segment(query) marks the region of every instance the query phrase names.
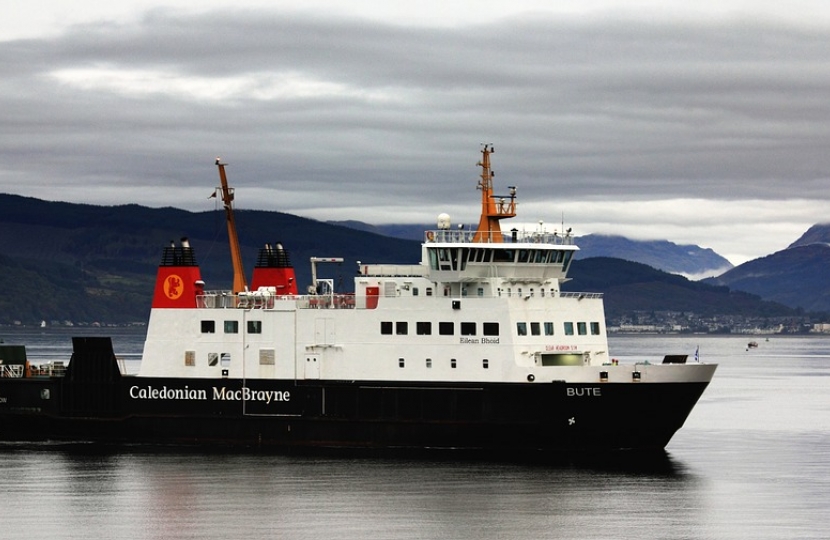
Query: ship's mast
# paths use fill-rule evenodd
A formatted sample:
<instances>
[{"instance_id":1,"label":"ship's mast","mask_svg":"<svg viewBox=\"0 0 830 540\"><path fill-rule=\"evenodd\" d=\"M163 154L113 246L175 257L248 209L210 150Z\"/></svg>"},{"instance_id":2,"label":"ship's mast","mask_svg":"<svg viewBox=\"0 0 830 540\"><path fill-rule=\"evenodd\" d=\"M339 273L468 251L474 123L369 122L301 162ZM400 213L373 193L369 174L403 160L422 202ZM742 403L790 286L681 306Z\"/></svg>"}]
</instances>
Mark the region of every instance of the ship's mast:
<instances>
[{"instance_id":1,"label":"ship's mast","mask_svg":"<svg viewBox=\"0 0 830 540\"><path fill-rule=\"evenodd\" d=\"M509 186L510 192L507 201L504 197L494 196L493 191L493 181L494 173L490 167L490 154L495 151L492 145L484 144L482 150L482 160L476 164L482 168L481 177L477 187L482 191L482 207L480 221L472 242L503 242L499 220L515 217L516 201L516 186Z\"/></svg>"},{"instance_id":2,"label":"ship's mast","mask_svg":"<svg viewBox=\"0 0 830 540\"><path fill-rule=\"evenodd\" d=\"M216 189L220 194L226 214L226 218L228 229L230 249L234 275L233 282L233 293L237 293L247 290L247 285L242 262L241 253L235 222L233 211L232 202L234 198L234 190L228 186L225 170L225 164L221 162L220 158L217 158L215 163L218 167L220 178L221 186Z\"/></svg>"}]
</instances>

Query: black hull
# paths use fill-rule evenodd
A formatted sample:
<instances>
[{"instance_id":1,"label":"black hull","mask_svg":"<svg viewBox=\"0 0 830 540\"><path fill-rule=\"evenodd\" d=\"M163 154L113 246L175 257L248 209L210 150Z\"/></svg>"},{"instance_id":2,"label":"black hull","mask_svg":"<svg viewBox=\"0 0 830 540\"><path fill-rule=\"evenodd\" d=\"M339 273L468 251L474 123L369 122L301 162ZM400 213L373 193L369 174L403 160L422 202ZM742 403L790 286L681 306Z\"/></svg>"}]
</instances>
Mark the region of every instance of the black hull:
<instances>
[{"instance_id":1,"label":"black hull","mask_svg":"<svg viewBox=\"0 0 830 540\"><path fill-rule=\"evenodd\" d=\"M512 384L497 383L444 386L424 384L415 385L390 382L293 381L187 380L126 377L114 382L76 383L63 379L9 379L0 381L0 440L51 440L131 443L261 446L288 449L302 447L412 449L431 448L504 451L541 451L662 449L680 427L707 385L699 383L569 385L563 382Z\"/></svg>"},{"instance_id":2,"label":"black hull","mask_svg":"<svg viewBox=\"0 0 830 540\"><path fill-rule=\"evenodd\" d=\"M252 446L286 450L315 448L389 450L448 449L493 452L556 452L630 450L662 450L682 425L708 383L612 383L572 384L561 381L516 383L404 383L397 381L364 381L187 379L122 376L116 367L109 342L75 338L75 353L64 377L0 378L0 441L88 441L100 443L131 443Z\"/></svg>"}]
</instances>

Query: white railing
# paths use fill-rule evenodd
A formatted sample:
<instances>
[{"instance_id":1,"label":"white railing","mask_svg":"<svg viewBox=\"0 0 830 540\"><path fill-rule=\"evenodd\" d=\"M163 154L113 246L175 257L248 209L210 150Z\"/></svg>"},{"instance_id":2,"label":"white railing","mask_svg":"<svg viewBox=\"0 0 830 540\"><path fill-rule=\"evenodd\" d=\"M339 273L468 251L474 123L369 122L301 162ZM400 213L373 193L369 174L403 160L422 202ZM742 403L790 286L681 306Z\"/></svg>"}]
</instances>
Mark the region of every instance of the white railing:
<instances>
[{"instance_id":1,"label":"white railing","mask_svg":"<svg viewBox=\"0 0 830 540\"><path fill-rule=\"evenodd\" d=\"M490 242L474 242L477 243L529 243L538 244L571 245L575 242L571 234L565 234L541 232L518 231L500 232L501 240L494 239ZM424 232L424 240L428 243L473 243L477 232L472 230L430 230Z\"/></svg>"},{"instance_id":2,"label":"white railing","mask_svg":"<svg viewBox=\"0 0 830 540\"><path fill-rule=\"evenodd\" d=\"M5 378L22 378L24 374L24 366L20 364L12 364L6 365L0 364L0 377Z\"/></svg>"},{"instance_id":3,"label":"white railing","mask_svg":"<svg viewBox=\"0 0 830 540\"><path fill-rule=\"evenodd\" d=\"M298 309L355 309L355 294L309 295L285 295L281 296L271 295L262 295L244 292L236 295L229 291L219 293L207 293L203 295L197 296L197 307L204 308L227 309L274 309L278 301L289 300L295 302Z\"/></svg>"}]
</instances>

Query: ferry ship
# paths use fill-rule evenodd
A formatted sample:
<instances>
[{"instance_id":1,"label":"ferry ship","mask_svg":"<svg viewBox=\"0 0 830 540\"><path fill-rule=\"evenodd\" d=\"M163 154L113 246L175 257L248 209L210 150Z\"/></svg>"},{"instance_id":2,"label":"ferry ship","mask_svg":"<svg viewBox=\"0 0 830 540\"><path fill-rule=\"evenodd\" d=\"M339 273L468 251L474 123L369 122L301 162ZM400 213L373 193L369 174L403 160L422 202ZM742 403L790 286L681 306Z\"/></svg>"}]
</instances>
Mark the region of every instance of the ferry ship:
<instances>
[{"instance_id":1,"label":"ferry ship","mask_svg":"<svg viewBox=\"0 0 830 540\"><path fill-rule=\"evenodd\" d=\"M717 366L687 361L684 355L669 354L652 362L620 363L609 354L602 294L561 291L577 248L569 231L502 232L500 221L517 216L516 187L501 196L494 193L490 145L483 145L480 163L481 218L475 230L453 227L446 213L439 216L436 229L424 233L420 264L357 264L353 292L335 292L333 281L317 278L316 265L341 259L312 257L312 284L300 291L287 250L278 244L262 247L249 286L243 269L233 212L233 189L228 187L224 164L217 160L221 186L217 190L226 211L234 273L233 290L217 291L205 287L193 248L184 240L163 248L139 372L127 375L120 370L109 338L73 337L73 354L66 366L32 366L22 349L7 345L0 349L0 440L40 440L247 446L292 450L315 448L405 450L439 449L546 454L565 452L663 449L684 422L712 378Z\"/></svg>"}]
</instances>

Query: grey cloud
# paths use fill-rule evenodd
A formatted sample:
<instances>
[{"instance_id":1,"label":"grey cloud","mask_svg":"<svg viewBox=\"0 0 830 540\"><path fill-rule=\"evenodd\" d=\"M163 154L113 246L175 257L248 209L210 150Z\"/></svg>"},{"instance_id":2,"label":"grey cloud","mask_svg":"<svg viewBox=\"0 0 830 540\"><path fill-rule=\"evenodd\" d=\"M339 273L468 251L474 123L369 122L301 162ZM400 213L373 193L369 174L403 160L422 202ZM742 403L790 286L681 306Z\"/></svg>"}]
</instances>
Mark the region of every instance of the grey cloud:
<instances>
[{"instance_id":1,"label":"grey cloud","mask_svg":"<svg viewBox=\"0 0 830 540\"><path fill-rule=\"evenodd\" d=\"M0 43L0 63L5 75L0 87L0 190L39 196L53 185L148 187L147 201L158 202L150 188L168 188L172 205L194 208L201 203L178 200L175 190L213 184L212 157L219 152L230 162L233 183L275 190L273 201L260 197L255 205L286 211L346 205L382 206L397 201L433 207L436 200L466 201L475 182L478 143L495 142L497 180L520 185L522 197L567 201L586 199L648 200L652 198L827 198L826 179L830 170L830 107L830 70L826 28L801 28L764 21L709 24L607 19L509 19L493 24L453 28L415 28L360 20L290 16L274 12L215 12L189 17L155 10L133 25L92 24L71 28L60 37ZM157 70L219 83L229 76L259 76L278 79L293 73L355 91L289 98L235 95L226 99L201 99L162 92L132 93L62 83L50 75L57 70L99 68L117 70Z\"/></svg>"}]
</instances>

